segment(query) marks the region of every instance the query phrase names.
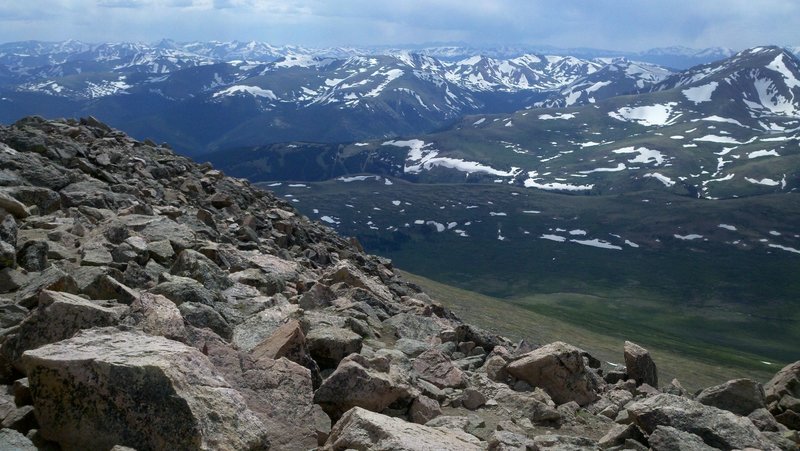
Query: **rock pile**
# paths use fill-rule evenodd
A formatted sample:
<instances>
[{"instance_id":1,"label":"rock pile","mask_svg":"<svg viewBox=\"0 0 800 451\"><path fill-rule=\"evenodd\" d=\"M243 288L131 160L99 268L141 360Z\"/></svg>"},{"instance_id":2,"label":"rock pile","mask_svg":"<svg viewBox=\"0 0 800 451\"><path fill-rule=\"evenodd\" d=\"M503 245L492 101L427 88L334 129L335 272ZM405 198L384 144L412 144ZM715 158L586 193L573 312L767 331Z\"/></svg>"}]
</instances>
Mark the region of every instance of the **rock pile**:
<instances>
[{"instance_id":1,"label":"rock pile","mask_svg":"<svg viewBox=\"0 0 800 451\"><path fill-rule=\"evenodd\" d=\"M389 260L365 254L356 242L337 236L333 231L298 214L288 203L203 164L196 164L154 143L137 141L93 119L48 121L32 116L0 130L0 384L0 449L177 449L240 450L285 449L494 449L797 449L800 409L800 362L786 368L764 387L751 380L734 380L690 397L675 380L660 392L656 367L646 350L630 342L624 345L625 370L605 372L589 353L561 342L540 346L516 343L466 324L395 273Z\"/></svg>"}]
</instances>

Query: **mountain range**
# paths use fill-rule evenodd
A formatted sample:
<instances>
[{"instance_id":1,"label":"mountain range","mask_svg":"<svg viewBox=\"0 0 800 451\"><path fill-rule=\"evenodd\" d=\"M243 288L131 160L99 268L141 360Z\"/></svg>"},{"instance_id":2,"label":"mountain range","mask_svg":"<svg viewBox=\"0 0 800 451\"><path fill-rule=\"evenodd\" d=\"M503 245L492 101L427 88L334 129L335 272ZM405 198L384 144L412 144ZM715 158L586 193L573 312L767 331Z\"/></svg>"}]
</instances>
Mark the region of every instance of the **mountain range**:
<instances>
[{"instance_id":1,"label":"mountain range","mask_svg":"<svg viewBox=\"0 0 800 451\"><path fill-rule=\"evenodd\" d=\"M180 152L211 162L229 175L248 178L293 203L305 214L359 240L369 250L391 258L404 269L608 335L636 332L662 348L675 349L703 360L759 370L769 364L797 359L793 343L800 339L796 303L800 208L796 192L800 184L800 64L792 51L774 46L749 49L716 61L680 70L616 56L561 56L550 53L462 55L455 51L393 51L364 55L340 49L327 53L238 43L181 45L167 42L144 49L131 44L94 46L70 42L49 47L40 43L15 44L16 51L3 51L5 80L0 90L0 121L13 121L23 114L54 116L94 115L142 139L165 140ZM259 51L267 61L249 60Z\"/></svg>"},{"instance_id":2,"label":"mountain range","mask_svg":"<svg viewBox=\"0 0 800 451\"><path fill-rule=\"evenodd\" d=\"M507 113L534 106L568 106L588 103L614 96L647 91L675 71L643 61L649 56L688 57L702 62L728 56L731 52L721 48L695 52L681 48L655 50L640 54L574 49L575 57L555 48L505 47L492 50L455 46L433 46L413 48L343 48L311 49L295 46L276 46L255 42L208 42L180 43L164 40L155 44L125 43L88 44L76 41L54 43L26 42L0 44L0 121L12 122L22 114L61 116L97 115L138 137L169 142L183 153L198 154L233 146L292 141L343 142L429 132L448 126L464 114Z\"/></svg>"}]
</instances>

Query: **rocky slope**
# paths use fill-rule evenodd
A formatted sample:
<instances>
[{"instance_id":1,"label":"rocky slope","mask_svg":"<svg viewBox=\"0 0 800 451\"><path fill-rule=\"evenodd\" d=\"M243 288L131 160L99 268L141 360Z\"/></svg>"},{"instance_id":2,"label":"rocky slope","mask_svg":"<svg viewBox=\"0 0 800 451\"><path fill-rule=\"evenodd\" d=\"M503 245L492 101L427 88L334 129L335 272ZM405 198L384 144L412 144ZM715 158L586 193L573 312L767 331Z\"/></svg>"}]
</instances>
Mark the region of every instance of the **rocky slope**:
<instances>
[{"instance_id":1,"label":"rocky slope","mask_svg":"<svg viewBox=\"0 0 800 451\"><path fill-rule=\"evenodd\" d=\"M149 142L138 142L92 119L57 121L28 118L0 130L0 292L0 422L0 449L231 449L535 449L797 449L800 414L800 362L786 367L764 386L755 381L735 380L691 396L675 380L659 388L657 368L645 349L627 342L624 349L626 367L606 372L591 354L562 342L547 344L515 343L462 322L415 287L396 276L389 260L365 254L358 245L311 221L274 196Z\"/></svg>"}]
</instances>

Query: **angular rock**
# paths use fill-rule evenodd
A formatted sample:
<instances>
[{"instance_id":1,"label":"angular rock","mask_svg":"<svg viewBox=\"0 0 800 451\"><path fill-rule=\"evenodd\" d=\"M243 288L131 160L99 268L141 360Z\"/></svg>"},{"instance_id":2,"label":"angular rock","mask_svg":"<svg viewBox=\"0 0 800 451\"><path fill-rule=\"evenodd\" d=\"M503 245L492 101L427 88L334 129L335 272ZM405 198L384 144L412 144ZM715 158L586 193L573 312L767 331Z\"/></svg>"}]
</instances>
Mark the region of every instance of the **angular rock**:
<instances>
[{"instance_id":1,"label":"angular rock","mask_svg":"<svg viewBox=\"0 0 800 451\"><path fill-rule=\"evenodd\" d=\"M679 430L669 426L658 426L649 437L649 442L650 446L653 451L711 451L717 449L708 445L697 435Z\"/></svg>"},{"instance_id":2,"label":"angular rock","mask_svg":"<svg viewBox=\"0 0 800 451\"><path fill-rule=\"evenodd\" d=\"M198 328L208 328L223 338L230 339L234 330L225 319L216 311L208 305L191 302L181 303L178 309L184 320L189 324Z\"/></svg>"},{"instance_id":3,"label":"angular rock","mask_svg":"<svg viewBox=\"0 0 800 451\"><path fill-rule=\"evenodd\" d=\"M49 248L47 241L32 240L25 243L17 253L17 261L20 266L28 271L39 272L47 268L48 264L48 256L47 256Z\"/></svg>"},{"instance_id":4,"label":"angular rock","mask_svg":"<svg viewBox=\"0 0 800 451\"><path fill-rule=\"evenodd\" d=\"M700 437L707 445L722 449L742 449L746 448L773 449L772 445L765 439L749 419L738 416L728 411L704 405L692 400L669 394L659 394L634 403L626 408L635 424L648 434L652 434L658 426L669 426L684 432L692 433Z\"/></svg>"},{"instance_id":5,"label":"angular rock","mask_svg":"<svg viewBox=\"0 0 800 451\"><path fill-rule=\"evenodd\" d=\"M164 296L147 293L141 293L131 304L124 322L141 330L150 335L160 336L176 340L185 339L186 333L183 317L175 304Z\"/></svg>"},{"instance_id":6,"label":"angular rock","mask_svg":"<svg viewBox=\"0 0 800 451\"><path fill-rule=\"evenodd\" d=\"M409 409L409 417L412 422L419 424L424 424L433 419L441 415L442 411L439 402L424 395L419 395L412 403Z\"/></svg>"},{"instance_id":7,"label":"angular rock","mask_svg":"<svg viewBox=\"0 0 800 451\"><path fill-rule=\"evenodd\" d=\"M424 341L439 335L442 330L442 326L436 319L409 313L399 313L383 321L384 327L397 338L408 338L420 341Z\"/></svg>"},{"instance_id":8,"label":"angular rock","mask_svg":"<svg viewBox=\"0 0 800 451\"><path fill-rule=\"evenodd\" d=\"M16 268L16 251L14 247L10 244L4 241L0 241L0 269L11 268Z\"/></svg>"},{"instance_id":9,"label":"angular rock","mask_svg":"<svg viewBox=\"0 0 800 451\"><path fill-rule=\"evenodd\" d=\"M77 293L78 288L73 278L55 266L51 266L37 275L30 278L19 289L15 294L15 301L26 308L32 308L37 305L39 294L44 290L48 290L72 293Z\"/></svg>"},{"instance_id":10,"label":"angular rock","mask_svg":"<svg viewBox=\"0 0 800 451\"><path fill-rule=\"evenodd\" d=\"M486 404L487 400L485 396L480 391L470 388L466 388L462 393L460 397L461 404L466 408L470 410L475 410Z\"/></svg>"},{"instance_id":11,"label":"angular rock","mask_svg":"<svg viewBox=\"0 0 800 451\"><path fill-rule=\"evenodd\" d=\"M770 404L776 401L780 401L781 398L787 395L800 398L800 360L782 368L764 387L766 402Z\"/></svg>"},{"instance_id":12,"label":"angular rock","mask_svg":"<svg viewBox=\"0 0 800 451\"><path fill-rule=\"evenodd\" d=\"M315 283L310 289L301 295L298 301L298 305L305 310L309 310L327 307L336 299L335 293L327 286L321 283Z\"/></svg>"},{"instance_id":13,"label":"angular rock","mask_svg":"<svg viewBox=\"0 0 800 451\"><path fill-rule=\"evenodd\" d=\"M452 388L460 388L466 386L466 379L462 371L455 367L448 357L437 350L431 349L421 354L413 361L412 368L419 377L441 388L449 387Z\"/></svg>"},{"instance_id":14,"label":"angular rock","mask_svg":"<svg viewBox=\"0 0 800 451\"><path fill-rule=\"evenodd\" d=\"M113 329L96 329L80 333L73 338L26 352L22 359L27 371L42 436L67 449L108 449L118 444L139 449L192 449L259 450L268 448L267 431L242 398L213 368L207 358L198 350L162 337L149 336L139 332L124 332Z\"/></svg>"},{"instance_id":15,"label":"angular rock","mask_svg":"<svg viewBox=\"0 0 800 451\"><path fill-rule=\"evenodd\" d=\"M496 382L506 382L508 378L508 372L506 368L507 364L506 360L500 356L494 354L494 356L487 358L482 368L486 373L489 379Z\"/></svg>"},{"instance_id":16,"label":"angular rock","mask_svg":"<svg viewBox=\"0 0 800 451\"><path fill-rule=\"evenodd\" d=\"M7 293L18 290L19 288L27 283L29 277L21 271L7 267L0 269L0 293ZM10 253L11 257L15 256L15 253Z\"/></svg>"},{"instance_id":17,"label":"angular rock","mask_svg":"<svg viewBox=\"0 0 800 451\"><path fill-rule=\"evenodd\" d=\"M31 440L27 438L24 434L12 429L0 429L0 449L8 451L37 451L38 449Z\"/></svg>"},{"instance_id":18,"label":"angular rock","mask_svg":"<svg viewBox=\"0 0 800 451\"><path fill-rule=\"evenodd\" d=\"M103 327L117 324L126 309L123 307L86 300L78 296L66 293L45 290L39 296L38 307L20 324L18 332L7 339L0 348L2 354L8 358L10 362L16 362L25 351L72 337L78 331L95 327Z\"/></svg>"},{"instance_id":19,"label":"angular rock","mask_svg":"<svg viewBox=\"0 0 800 451\"><path fill-rule=\"evenodd\" d=\"M593 381L585 368L581 350L562 342L555 342L530 352L508 364L507 369L508 373L516 378L524 381L535 387L540 387L546 391L557 404L562 404L573 400L582 406L595 401L598 397Z\"/></svg>"},{"instance_id":20,"label":"angular rock","mask_svg":"<svg viewBox=\"0 0 800 451\"><path fill-rule=\"evenodd\" d=\"M536 449L533 440L522 434L503 430L495 430L488 439L488 451L522 451L530 449Z\"/></svg>"},{"instance_id":21,"label":"angular rock","mask_svg":"<svg viewBox=\"0 0 800 451\"><path fill-rule=\"evenodd\" d=\"M586 437L555 435L549 434L547 435L539 435L533 439L533 445L532 449L537 450L546 450L559 451L578 450L587 451L592 450L601 451L596 442Z\"/></svg>"},{"instance_id":22,"label":"angular rock","mask_svg":"<svg viewBox=\"0 0 800 451\"><path fill-rule=\"evenodd\" d=\"M598 445L603 448L607 448L624 445L627 440L634 440L641 443L647 443L647 439L642 431L637 426L632 424L624 425L620 425L616 425L598 441Z\"/></svg>"},{"instance_id":23,"label":"angular rock","mask_svg":"<svg viewBox=\"0 0 800 451\"><path fill-rule=\"evenodd\" d=\"M26 206L22 203L17 200L4 192L0 191L0 208L10 213L18 219L23 219L29 216L30 212Z\"/></svg>"},{"instance_id":24,"label":"angular rock","mask_svg":"<svg viewBox=\"0 0 800 451\"><path fill-rule=\"evenodd\" d=\"M352 355L343 361L329 377L325 379L319 389L314 393L314 402L320 405L327 414L335 421L347 411L354 407L359 407L369 410L378 412L382 411L394 403L403 400L411 402L412 394L405 380L391 367L386 359L377 358L370 361L359 355Z\"/></svg>"},{"instance_id":25,"label":"angular rock","mask_svg":"<svg viewBox=\"0 0 800 451\"><path fill-rule=\"evenodd\" d=\"M114 260L112 255L102 243L89 243L81 248L81 265L88 266L109 266Z\"/></svg>"},{"instance_id":26,"label":"angular rock","mask_svg":"<svg viewBox=\"0 0 800 451\"><path fill-rule=\"evenodd\" d=\"M656 366L647 350L636 344L626 340L624 347L624 356L628 378L636 380L637 385L646 384L656 388L658 387L658 379Z\"/></svg>"},{"instance_id":27,"label":"angular rock","mask_svg":"<svg viewBox=\"0 0 800 451\"><path fill-rule=\"evenodd\" d=\"M696 396L695 400L705 405L712 406L729 411L741 416L746 416L755 410L765 407L765 397L764 390L761 384L755 381L748 379L738 379L728 381L723 384L711 387L705 389Z\"/></svg>"},{"instance_id":28,"label":"angular rock","mask_svg":"<svg viewBox=\"0 0 800 451\"><path fill-rule=\"evenodd\" d=\"M162 295L173 301L176 305L180 305L185 302L198 303L213 306L214 302L217 298L211 291L207 289L198 281L188 277L170 276L166 280L150 290L152 293Z\"/></svg>"},{"instance_id":29,"label":"angular rock","mask_svg":"<svg viewBox=\"0 0 800 451\"><path fill-rule=\"evenodd\" d=\"M443 451L459 451L478 450L482 449L479 440L473 436L461 431L439 429L415 424L369 411L361 408L356 407L346 413L333 428L323 450L345 450L349 449L387 451L391 450L424 451L436 450Z\"/></svg>"},{"instance_id":30,"label":"angular rock","mask_svg":"<svg viewBox=\"0 0 800 451\"><path fill-rule=\"evenodd\" d=\"M199 252L190 249L186 249L179 254L170 271L171 274L195 279L208 289L213 290L223 290L234 284L228 277L227 274L218 267L215 263Z\"/></svg>"},{"instance_id":31,"label":"angular rock","mask_svg":"<svg viewBox=\"0 0 800 451\"><path fill-rule=\"evenodd\" d=\"M324 327L318 327L310 331L306 337L309 352L312 357L319 365L322 369L331 368L335 368L343 358L351 354L360 352L363 340L361 336L347 329L326 326Z\"/></svg>"},{"instance_id":32,"label":"angular rock","mask_svg":"<svg viewBox=\"0 0 800 451\"><path fill-rule=\"evenodd\" d=\"M26 405L15 409L4 417L0 423L0 427L12 429L26 434L32 429L36 427L36 419L34 413L34 406Z\"/></svg>"}]
</instances>

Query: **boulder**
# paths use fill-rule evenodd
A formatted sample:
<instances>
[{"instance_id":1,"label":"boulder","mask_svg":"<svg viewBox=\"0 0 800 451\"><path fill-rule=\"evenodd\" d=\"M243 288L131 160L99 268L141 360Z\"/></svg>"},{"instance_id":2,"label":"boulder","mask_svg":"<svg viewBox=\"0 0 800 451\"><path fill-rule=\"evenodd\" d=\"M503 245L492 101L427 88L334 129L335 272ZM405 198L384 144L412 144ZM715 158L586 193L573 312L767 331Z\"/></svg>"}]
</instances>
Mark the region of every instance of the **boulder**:
<instances>
[{"instance_id":1,"label":"boulder","mask_svg":"<svg viewBox=\"0 0 800 451\"><path fill-rule=\"evenodd\" d=\"M4 241L0 241L0 269L9 268L16 268L16 251L14 246Z\"/></svg>"},{"instance_id":2,"label":"boulder","mask_svg":"<svg viewBox=\"0 0 800 451\"><path fill-rule=\"evenodd\" d=\"M412 366L413 370L420 378L429 382L441 388L449 387L452 388L460 388L466 386L466 379L462 371L453 365L449 358L439 351L434 349L431 349L421 354L413 361Z\"/></svg>"},{"instance_id":3,"label":"boulder","mask_svg":"<svg viewBox=\"0 0 800 451\"><path fill-rule=\"evenodd\" d=\"M178 309L185 322L197 328L208 328L223 338L230 339L232 335L233 330L229 324L219 313L209 306L204 304L191 302L186 302L179 305Z\"/></svg>"},{"instance_id":4,"label":"boulder","mask_svg":"<svg viewBox=\"0 0 800 451\"><path fill-rule=\"evenodd\" d=\"M324 326L315 328L308 333L306 337L309 352L312 357L319 365L322 369L331 368L335 368L343 358L351 354L361 352L363 338L350 330L337 327Z\"/></svg>"},{"instance_id":5,"label":"boulder","mask_svg":"<svg viewBox=\"0 0 800 451\"><path fill-rule=\"evenodd\" d=\"M547 450L558 451L579 450L586 451L599 451L601 449L595 441L585 437L547 434L548 435L540 435L534 438L532 449L539 451L543 451Z\"/></svg>"},{"instance_id":6,"label":"boulder","mask_svg":"<svg viewBox=\"0 0 800 451\"><path fill-rule=\"evenodd\" d=\"M26 280L26 283L17 290L15 294L15 301L26 308L32 308L37 305L39 294L44 290L48 290L72 293L77 293L78 288L73 278L55 266L51 266L38 274Z\"/></svg>"},{"instance_id":7,"label":"boulder","mask_svg":"<svg viewBox=\"0 0 800 451\"><path fill-rule=\"evenodd\" d=\"M0 190L0 208L6 211L18 219L23 219L29 216L30 212L26 206L11 196Z\"/></svg>"},{"instance_id":8,"label":"boulder","mask_svg":"<svg viewBox=\"0 0 800 451\"><path fill-rule=\"evenodd\" d=\"M636 344L626 340L624 347L624 356L628 378L636 380L637 385L646 384L656 388L658 387L658 379L656 366L647 350Z\"/></svg>"},{"instance_id":9,"label":"boulder","mask_svg":"<svg viewBox=\"0 0 800 451\"><path fill-rule=\"evenodd\" d=\"M314 402L320 405L327 414L335 421L354 406L377 412L382 411L394 403L403 400L411 402L412 394L411 390L402 376L390 366L388 360L380 357L369 360L360 355L354 354L345 359L328 378L324 380L319 389L314 393Z\"/></svg>"},{"instance_id":10,"label":"boulder","mask_svg":"<svg viewBox=\"0 0 800 451\"><path fill-rule=\"evenodd\" d=\"M170 270L171 274L195 279L208 289L213 290L223 290L234 284L228 277L227 274L223 271L212 261L204 255L196 251L189 249L185 249L179 254Z\"/></svg>"},{"instance_id":11,"label":"boulder","mask_svg":"<svg viewBox=\"0 0 800 451\"><path fill-rule=\"evenodd\" d=\"M800 398L800 360L784 367L768 382L764 385L764 389L767 403L772 403L779 400L787 395Z\"/></svg>"},{"instance_id":12,"label":"boulder","mask_svg":"<svg viewBox=\"0 0 800 451\"><path fill-rule=\"evenodd\" d=\"M712 451L718 449L708 445L698 436L689 432L685 432L669 426L658 426L650 435L648 439L650 446L653 451Z\"/></svg>"},{"instance_id":13,"label":"boulder","mask_svg":"<svg viewBox=\"0 0 800 451\"><path fill-rule=\"evenodd\" d=\"M419 395L412 403L409 409L409 417L412 422L419 424L424 424L433 419L441 415L442 411L439 402L424 395Z\"/></svg>"},{"instance_id":14,"label":"boulder","mask_svg":"<svg viewBox=\"0 0 800 451\"><path fill-rule=\"evenodd\" d=\"M183 316L175 304L164 296L148 293L141 293L131 304L124 322L141 330L150 335L161 336L177 340L185 339L186 333Z\"/></svg>"},{"instance_id":15,"label":"boulder","mask_svg":"<svg viewBox=\"0 0 800 451\"><path fill-rule=\"evenodd\" d=\"M336 298L335 293L327 286L321 283L315 283L310 289L301 295L298 301L298 305L305 310L309 310L323 308L331 305Z\"/></svg>"},{"instance_id":16,"label":"boulder","mask_svg":"<svg viewBox=\"0 0 800 451\"><path fill-rule=\"evenodd\" d=\"M31 440L21 433L12 429L0 429L0 449L7 451L36 451L40 448L36 447Z\"/></svg>"},{"instance_id":17,"label":"boulder","mask_svg":"<svg viewBox=\"0 0 800 451\"><path fill-rule=\"evenodd\" d=\"M765 397L764 390L761 384L755 381L748 379L738 379L728 381L723 384L707 388L701 391L695 398L695 400L705 405L712 406L729 411L741 416L746 416L755 410L765 407Z\"/></svg>"},{"instance_id":18,"label":"boulder","mask_svg":"<svg viewBox=\"0 0 800 451\"><path fill-rule=\"evenodd\" d=\"M487 400L486 396L478 390L471 388L466 388L462 393L459 399L462 405L466 408L470 410L475 410L486 404Z\"/></svg>"},{"instance_id":19,"label":"boulder","mask_svg":"<svg viewBox=\"0 0 800 451\"><path fill-rule=\"evenodd\" d=\"M284 357L307 368L310 371L314 387L318 388L322 381L319 367L316 362L311 356L309 352L305 337L299 322L296 320L291 320L278 328L274 333L251 350L250 354L255 359L269 358L270 359L278 359Z\"/></svg>"},{"instance_id":20,"label":"boulder","mask_svg":"<svg viewBox=\"0 0 800 451\"><path fill-rule=\"evenodd\" d=\"M533 440L522 434L504 430L495 430L488 439L488 451L519 451L536 449Z\"/></svg>"},{"instance_id":21,"label":"boulder","mask_svg":"<svg viewBox=\"0 0 800 451\"><path fill-rule=\"evenodd\" d=\"M32 240L25 243L17 253L17 261L18 265L28 271L35 272L43 271L49 265L48 260L48 253L49 247L47 241L37 240Z\"/></svg>"},{"instance_id":22,"label":"boulder","mask_svg":"<svg viewBox=\"0 0 800 451\"><path fill-rule=\"evenodd\" d=\"M420 341L424 341L439 335L443 328L439 321L433 318L410 313L399 313L383 321L384 328L391 334L398 338L408 338Z\"/></svg>"},{"instance_id":23,"label":"boulder","mask_svg":"<svg viewBox=\"0 0 800 451\"><path fill-rule=\"evenodd\" d=\"M37 348L43 345L60 341L71 337L80 330L95 327L103 327L117 324L127 308L112 303L92 301L67 293L44 290L39 296L38 307L19 325L19 329L2 344L1 351L12 362L16 362L25 351Z\"/></svg>"},{"instance_id":24,"label":"boulder","mask_svg":"<svg viewBox=\"0 0 800 451\"><path fill-rule=\"evenodd\" d=\"M532 386L544 389L557 404L562 404L573 400L582 406L595 401L598 397L593 379L589 375L585 366L581 350L562 342L556 342L537 349L528 353L508 364L507 370L510 375L526 382Z\"/></svg>"},{"instance_id":25,"label":"boulder","mask_svg":"<svg viewBox=\"0 0 800 451\"><path fill-rule=\"evenodd\" d=\"M153 293L162 295L173 301L176 305L180 305L185 302L198 303L213 306L216 297L211 291L207 289L199 282L191 278L176 276L167 276L167 280L157 285L149 291Z\"/></svg>"},{"instance_id":26,"label":"boulder","mask_svg":"<svg viewBox=\"0 0 800 451\"><path fill-rule=\"evenodd\" d=\"M701 438L707 445L722 449L742 449L747 448L770 449L774 448L761 434L751 421L745 417L738 416L728 411L705 405L689 399L669 394L659 394L645 399L628 406L627 411L633 422L645 432L651 435L658 426L669 426L684 432L693 434Z\"/></svg>"},{"instance_id":27,"label":"boulder","mask_svg":"<svg viewBox=\"0 0 800 451\"><path fill-rule=\"evenodd\" d=\"M471 435L464 432L450 429L441 429L415 424L369 411L361 408L355 407L346 413L333 428L323 450L342 451L350 449L384 451L396 450L417 451L437 450L442 451L460 451L479 450L483 449L478 439Z\"/></svg>"},{"instance_id":28,"label":"boulder","mask_svg":"<svg viewBox=\"0 0 800 451\"><path fill-rule=\"evenodd\" d=\"M200 351L169 339L113 329L93 329L79 334L70 339L25 352L22 359L27 372L41 433L45 439L57 442L63 449L108 449L118 444L138 449L188 449L255 450L268 449L267 431L237 391L233 390L225 379L215 372L211 363Z\"/></svg>"}]
</instances>

